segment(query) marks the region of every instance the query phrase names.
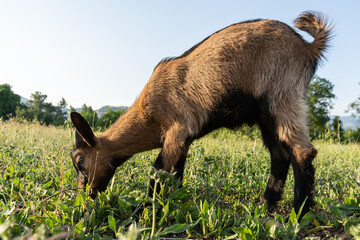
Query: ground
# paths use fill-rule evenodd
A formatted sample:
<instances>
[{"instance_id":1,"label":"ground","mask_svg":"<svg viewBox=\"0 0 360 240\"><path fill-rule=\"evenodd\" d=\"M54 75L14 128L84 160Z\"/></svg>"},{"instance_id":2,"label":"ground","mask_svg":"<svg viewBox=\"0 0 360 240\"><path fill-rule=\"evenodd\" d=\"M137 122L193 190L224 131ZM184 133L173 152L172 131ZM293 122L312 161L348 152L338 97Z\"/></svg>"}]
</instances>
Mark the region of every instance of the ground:
<instances>
[{"instance_id":1,"label":"ground","mask_svg":"<svg viewBox=\"0 0 360 240\"><path fill-rule=\"evenodd\" d=\"M360 145L333 143L321 141L313 143L319 152L314 162L316 169L315 197L316 205L313 211L304 217L300 224L291 208L293 193L293 176L290 170L283 197L276 212L269 212L260 203L266 185L270 167L269 155L256 133L245 134L241 131L220 130L194 142L190 149L182 188L173 187L177 184L172 176L162 172L154 174L152 170L152 164L160 150L156 150L138 154L118 169L106 192L99 195L95 201L91 200L87 194L76 188L76 172L71 163L70 152L72 147L73 129L66 127L56 128L30 123L11 122L0 122L0 235L2 239L27 237L60 239L76 237L82 239L111 239L118 238L129 239L170 238L211 239L355 239L360 237L360 198L359 181ZM156 196L154 201L146 195L149 179L164 179L161 193Z\"/></svg>"}]
</instances>

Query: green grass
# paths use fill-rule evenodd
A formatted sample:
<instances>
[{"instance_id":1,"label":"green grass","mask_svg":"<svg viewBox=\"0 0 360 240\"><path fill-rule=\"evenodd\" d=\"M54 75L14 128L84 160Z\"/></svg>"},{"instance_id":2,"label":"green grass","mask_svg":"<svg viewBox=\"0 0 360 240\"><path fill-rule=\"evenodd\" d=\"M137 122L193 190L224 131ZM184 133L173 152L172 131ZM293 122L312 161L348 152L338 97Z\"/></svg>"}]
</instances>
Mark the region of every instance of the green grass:
<instances>
[{"instance_id":1,"label":"green grass","mask_svg":"<svg viewBox=\"0 0 360 240\"><path fill-rule=\"evenodd\" d=\"M102 193L95 201L91 200L86 193L77 189L76 176L70 157L70 150L72 146L72 130L68 128L45 127L35 124L19 124L15 122L0 122L0 238L4 239L30 237L41 239L52 237L56 239L72 238L89 239L155 239L163 237L172 238L217 239L288 239L305 238L312 239L348 237L360 239L360 187L359 182L360 164L360 146L324 143L318 142L314 143L319 152L314 162L316 169L316 186L314 211L306 215L300 223L291 208L293 193L293 176L290 170L285 191L276 213L269 213L260 203L266 185L270 167L269 154L262 144L261 140L252 140L242 134L224 130L213 133L193 143L189 152L186 168L183 187L177 189L174 178L163 172L153 173L152 164L160 150L138 154L118 169L106 192ZM151 177L155 178L162 192L153 197L147 197L148 182Z\"/></svg>"}]
</instances>

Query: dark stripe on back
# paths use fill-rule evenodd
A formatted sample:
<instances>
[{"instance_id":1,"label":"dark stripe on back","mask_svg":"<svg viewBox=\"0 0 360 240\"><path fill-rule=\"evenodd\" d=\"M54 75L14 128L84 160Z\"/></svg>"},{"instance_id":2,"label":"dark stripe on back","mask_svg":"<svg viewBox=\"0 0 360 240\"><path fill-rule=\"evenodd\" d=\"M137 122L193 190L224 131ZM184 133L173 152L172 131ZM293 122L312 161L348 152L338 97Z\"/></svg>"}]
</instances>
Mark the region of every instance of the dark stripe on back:
<instances>
[{"instance_id":1,"label":"dark stripe on back","mask_svg":"<svg viewBox=\"0 0 360 240\"><path fill-rule=\"evenodd\" d=\"M166 57L161 60L155 67L154 70L161 64L164 62L167 62L176 59L182 58L187 56L191 53L203 43L215 34L219 33L219 32L228 28L236 25L249 23L261 21L264 19L253 19L255 20L250 20L237 23L232 24L215 32L204 39L200 42L195 45L183 53L182 55L174 57Z\"/></svg>"}]
</instances>

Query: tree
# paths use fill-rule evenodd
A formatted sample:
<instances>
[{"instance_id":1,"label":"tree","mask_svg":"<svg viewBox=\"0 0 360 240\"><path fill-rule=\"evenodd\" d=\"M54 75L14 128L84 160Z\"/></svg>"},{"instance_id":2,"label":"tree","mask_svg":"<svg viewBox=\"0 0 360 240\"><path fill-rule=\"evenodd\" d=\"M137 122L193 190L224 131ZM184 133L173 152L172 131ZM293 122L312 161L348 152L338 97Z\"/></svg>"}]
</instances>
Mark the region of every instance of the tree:
<instances>
[{"instance_id":1,"label":"tree","mask_svg":"<svg viewBox=\"0 0 360 240\"><path fill-rule=\"evenodd\" d=\"M47 95L37 91L35 93L31 94L31 98L28 102L26 107L18 108L16 111L17 118L21 119L25 119L29 121L35 120L41 123L48 125L50 124L59 125L63 124L66 119L65 114L61 108L66 107L67 104L64 98L59 102L58 106L55 106L50 103L45 101L47 99Z\"/></svg>"},{"instance_id":2,"label":"tree","mask_svg":"<svg viewBox=\"0 0 360 240\"><path fill-rule=\"evenodd\" d=\"M47 97L47 95L42 93L38 91L34 92L36 93L31 94L30 100L28 101L28 105L29 109L32 113L33 117L31 120L35 120L39 122L43 122L45 114L44 113L46 108L48 114L49 111L51 111L51 106L49 105L46 106L45 101Z\"/></svg>"},{"instance_id":3,"label":"tree","mask_svg":"<svg viewBox=\"0 0 360 240\"><path fill-rule=\"evenodd\" d=\"M334 132L337 139L342 141L343 140L344 132L345 132L342 126L342 121L341 121L339 116L335 116L335 119L334 117L333 121L331 125L333 133Z\"/></svg>"},{"instance_id":4,"label":"tree","mask_svg":"<svg viewBox=\"0 0 360 240\"><path fill-rule=\"evenodd\" d=\"M122 110L114 111L109 108L106 113L103 114L99 120L98 125L100 127L107 128L117 120L124 112L124 110Z\"/></svg>"},{"instance_id":5,"label":"tree","mask_svg":"<svg viewBox=\"0 0 360 240\"><path fill-rule=\"evenodd\" d=\"M360 116L360 95L357 100L353 102L349 105L349 110L352 111L352 115L353 117Z\"/></svg>"},{"instance_id":6,"label":"tree","mask_svg":"<svg viewBox=\"0 0 360 240\"><path fill-rule=\"evenodd\" d=\"M97 126L98 121L98 117L97 113L93 110L91 106L86 106L88 105L84 104L80 113L86 120L90 125L91 126L94 128Z\"/></svg>"},{"instance_id":7,"label":"tree","mask_svg":"<svg viewBox=\"0 0 360 240\"><path fill-rule=\"evenodd\" d=\"M70 112L75 112L77 110L75 108L70 105L69 108L69 112L72 113Z\"/></svg>"},{"instance_id":8,"label":"tree","mask_svg":"<svg viewBox=\"0 0 360 240\"><path fill-rule=\"evenodd\" d=\"M351 115L354 117L358 117L356 116L360 117L360 95L357 99L348 106L347 112L351 112Z\"/></svg>"},{"instance_id":9,"label":"tree","mask_svg":"<svg viewBox=\"0 0 360 240\"><path fill-rule=\"evenodd\" d=\"M65 122L66 118L65 114L67 113L62 109L66 108L67 104L66 100L63 97L60 102L57 105L55 112L55 117L54 124L57 125L61 125Z\"/></svg>"},{"instance_id":10,"label":"tree","mask_svg":"<svg viewBox=\"0 0 360 240\"><path fill-rule=\"evenodd\" d=\"M2 118L6 120L10 118L8 117L15 114L17 105L18 106L20 106L20 96L16 94L11 90L11 86L8 84L4 84L0 85L0 118Z\"/></svg>"},{"instance_id":11,"label":"tree","mask_svg":"<svg viewBox=\"0 0 360 240\"><path fill-rule=\"evenodd\" d=\"M30 121L34 120L34 115L32 111L27 105L24 104L20 106L17 106L15 113L15 118L18 120L26 120Z\"/></svg>"},{"instance_id":12,"label":"tree","mask_svg":"<svg viewBox=\"0 0 360 240\"><path fill-rule=\"evenodd\" d=\"M333 90L334 86L329 80L315 76L310 83L308 97L309 95L309 109L311 117L310 132L311 137L315 137L324 132L326 128L326 124L330 119L329 115L330 111L333 107L333 102L332 102L335 97Z\"/></svg>"},{"instance_id":13,"label":"tree","mask_svg":"<svg viewBox=\"0 0 360 240\"><path fill-rule=\"evenodd\" d=\"M41 118L37 119L38 121L47 124L45 125L54 124L55 122L55 117L56 117L55 113L57 110L57 108L50 103L46 102L44 102L43 107L43 111L41 115Z\"/></svg>"}]
</instances>

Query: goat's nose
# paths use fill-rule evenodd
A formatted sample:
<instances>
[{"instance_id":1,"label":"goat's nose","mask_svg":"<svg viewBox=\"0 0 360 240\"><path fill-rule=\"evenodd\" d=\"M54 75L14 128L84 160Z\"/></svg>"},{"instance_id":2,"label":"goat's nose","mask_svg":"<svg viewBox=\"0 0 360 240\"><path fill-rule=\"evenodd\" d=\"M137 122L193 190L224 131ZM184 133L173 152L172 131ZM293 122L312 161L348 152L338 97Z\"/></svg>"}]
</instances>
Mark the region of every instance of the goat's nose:
<instances>
[{"instance_id":1,"label":"goat's nose","mask_svg":"<svg viewBox=\"0 0 360 240\"><path fill-rule=\"evenodd\" d=\"M92 189L91 192L90 197L94 200L97 196L97 190Z\"/></svg>"}]
</instances>

